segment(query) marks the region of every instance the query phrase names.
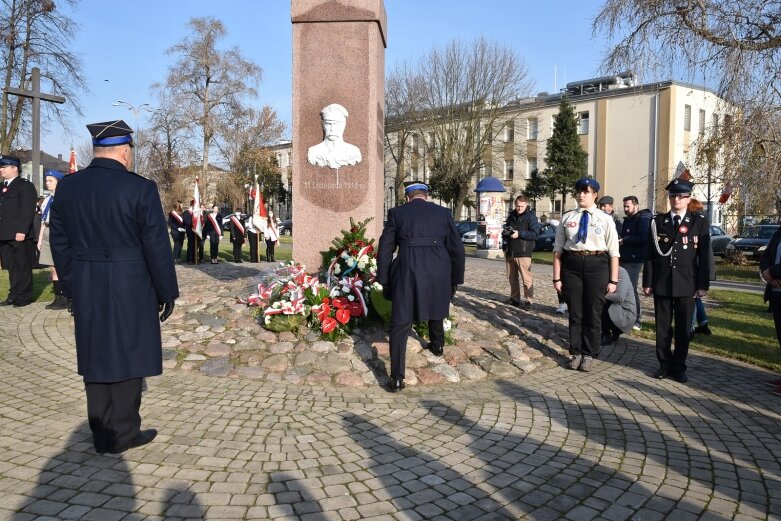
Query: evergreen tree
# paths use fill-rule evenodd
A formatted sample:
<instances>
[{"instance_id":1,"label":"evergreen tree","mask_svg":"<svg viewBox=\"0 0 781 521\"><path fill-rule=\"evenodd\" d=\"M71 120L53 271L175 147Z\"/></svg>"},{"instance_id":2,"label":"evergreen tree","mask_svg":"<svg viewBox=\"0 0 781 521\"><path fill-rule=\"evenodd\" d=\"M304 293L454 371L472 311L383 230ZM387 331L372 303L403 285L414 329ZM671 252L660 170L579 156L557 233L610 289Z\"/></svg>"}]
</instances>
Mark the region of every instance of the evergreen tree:
<instances>
[{"instance_id":1,"label":"evergreen tree","mask_svg":"<svg viewBox=\"0 0 781 521\"><path fill-rule=\"evenodd\" d=\"M536 201L544 196L549 195L549 190L546 175L535 168L530 174L530 178L526 184L525 188L522 191L523 195L533 202L532 206L536 211Z\"/></svg>"},{"instance_id":2,"label":"evergreen tree","mask_svg":"<svg viewBox=\"0 0 781 521\"><path fill-rule=\"evenodd\" d=\"M587 153L582 149L577 129L578 120L573 107L566 98L562 98L558 114L554 116L552 137L547 141L546 160L547 168L545 173L550 193L562 195L562 211L565 207L567 193L572 193L575 182L587 174Z\"/></svg>"}]
</instances>

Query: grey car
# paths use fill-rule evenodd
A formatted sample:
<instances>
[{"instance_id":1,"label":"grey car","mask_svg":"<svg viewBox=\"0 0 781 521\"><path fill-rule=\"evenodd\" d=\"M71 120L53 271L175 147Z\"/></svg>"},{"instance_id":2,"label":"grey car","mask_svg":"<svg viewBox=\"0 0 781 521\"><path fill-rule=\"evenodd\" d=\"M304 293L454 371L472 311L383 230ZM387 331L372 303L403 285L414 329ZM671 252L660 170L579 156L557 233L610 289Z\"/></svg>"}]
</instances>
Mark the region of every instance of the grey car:
<instances>
[{"instance_id":1,"label":"grey car","mask_svg":"<svg viewBox=\"0 0 781 521\"><path fill-rule=\"evenodd\" d=\"M721 228L719 226L711 225L710 227L711 242L713 253L717 256L724 256L726 245L734 238L728 234Z\"/></svg>"}]
</instances>

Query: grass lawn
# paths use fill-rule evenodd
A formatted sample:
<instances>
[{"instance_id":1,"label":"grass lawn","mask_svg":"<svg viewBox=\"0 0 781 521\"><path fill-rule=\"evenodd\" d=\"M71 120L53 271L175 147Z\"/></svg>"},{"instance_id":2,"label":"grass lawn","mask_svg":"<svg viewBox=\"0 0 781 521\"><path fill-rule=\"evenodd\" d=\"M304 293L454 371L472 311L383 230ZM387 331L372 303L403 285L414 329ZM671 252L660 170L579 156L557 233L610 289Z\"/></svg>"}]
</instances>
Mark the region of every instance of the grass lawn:
<instances>
[{"instance_id":1,"label":"grass lawn","mask_svg":"<svg viewBox=\"0 0 781 521\"><path fill-rule=\"evenodd\" d=\"M766 311L767 305L763 302L761 294L719 290L713 290L708 293L708 301L712 306L706 306L709 324L713 334L709 336L695 334L690 345L693 349L739 360L772 370L781 371L781 349L776 338L772 315ZM654 339L654 327L652 323L644 322L642 331L632 333L648 339ZM646 299L644 305L648 306L651 299Z\"/></svg>"},{"instance_id":2,"label":"grass lawn","mask_svg":"<svg viewBox=\"0 0 781 521\"><path fill-rule=\"evenodd\" d=\"M53 289L51 282L50 269L41 270L36 268L33 272L33 300L36 302L50 302L54 300ZM8 296L9 286L9 278L7 269L0 271L0 300L4 300Z\"/></svg>"}]
</instances>

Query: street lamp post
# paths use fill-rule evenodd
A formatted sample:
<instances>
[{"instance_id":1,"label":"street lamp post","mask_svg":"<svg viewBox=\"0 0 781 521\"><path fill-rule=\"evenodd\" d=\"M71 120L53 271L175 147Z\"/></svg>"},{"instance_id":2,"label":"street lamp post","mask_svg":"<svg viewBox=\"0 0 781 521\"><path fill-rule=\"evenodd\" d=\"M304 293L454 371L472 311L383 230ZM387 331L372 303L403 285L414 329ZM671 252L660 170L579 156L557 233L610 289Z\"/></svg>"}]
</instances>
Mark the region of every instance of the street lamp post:
<instances>
[{"instance_id":1,"label":"street lamp post","mask_svg":"<svg viewBox=\"0 0 781 521\"><path fill-rule=\"evenodd\" d=\"M153 111L150 104L146 103L136 106L120 99L115 102L111 106L123 106L134 113L134 131L140 136L138 125L139 115L142 110L152 113ZM133 152L133 169L137 171L138 170L137 155L137 147L134 147ZM138 146L140 146L140 138L138 141Z\"/></svg>"}]
</instances>

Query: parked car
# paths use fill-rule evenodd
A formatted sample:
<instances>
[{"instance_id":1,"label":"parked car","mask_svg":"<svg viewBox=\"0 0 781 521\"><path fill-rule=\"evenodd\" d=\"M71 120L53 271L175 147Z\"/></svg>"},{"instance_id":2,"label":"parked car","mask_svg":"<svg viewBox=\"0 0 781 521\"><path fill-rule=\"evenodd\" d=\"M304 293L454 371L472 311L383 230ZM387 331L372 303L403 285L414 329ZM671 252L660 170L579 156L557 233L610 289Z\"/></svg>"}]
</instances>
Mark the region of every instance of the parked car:
<instances>
[{"instance_id":1,"label":"parked car","mask_svg":"<svg viewBox=\"0 0 781 521\"><path fill-rule=\"evenodd\" d=\"M774 225L757 225L746 228L742 234L729 242L725 248L725 254L729 255L734 252L738 252L748 257L756 257L765 250L772 236L781 225L776 224Z\"/></svg>"},{"instance_id":2,"label":"parked car","mask_svg":"<svg viewBox=\"0 0 781 521\"><path fill-rule=\"evenodd\" d=\"M477 229L477 222L471 221L456 221L456 227L460 235L462 236L466 233Z\"/></svg>"},{"instance_id":3,"label":"parked car","mask_svg":"<svg viewBox=\"0 0 781 521\"><path fill-rule=\"evenodd\" d=\"M727 245L734 238L728 234L721 228L718 226L712 225L710 226L711 244L714 255L719 256L725 256L725 249Z\"/></svg>"},{"instance_id":4,"label":"parked car","mask_svg":"<svg viewBox=\"0 0 781 521\"><path fill-rule=\"evenodd\" d=\"M278 231L281 236L291 236L293 228L292 225L292 218L281 222L278 226Z\"/></svg>"},{"instance_id":5,"label":"parked car","mask_svg":"<svg viewBox=\"0 0 781 521\"><path fill-rule=\"evenodd\" d=\"M471 231L464 233L461 238L463 244L472 244L477 245L477 230L476 228Z\"/></svg>"},{"instance_id":6,"label":"parked car","mask_svg":"<svg viewBox=\"0 0 781 521\"><path fill-rule=\"evenodd\" d=\"M548 223L541 226L540 233L535 243L534 251L552 251L555 239L556 231L556 226Z\"/></svg>"}]
</instances>

